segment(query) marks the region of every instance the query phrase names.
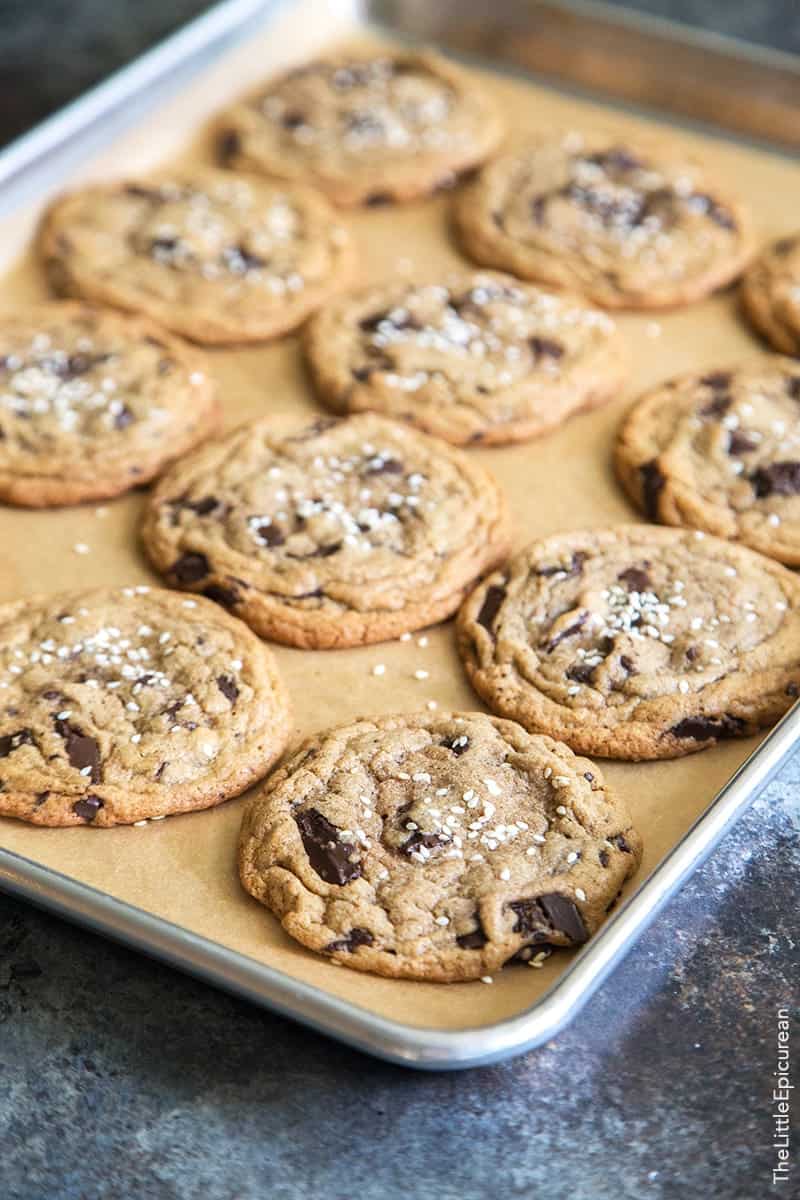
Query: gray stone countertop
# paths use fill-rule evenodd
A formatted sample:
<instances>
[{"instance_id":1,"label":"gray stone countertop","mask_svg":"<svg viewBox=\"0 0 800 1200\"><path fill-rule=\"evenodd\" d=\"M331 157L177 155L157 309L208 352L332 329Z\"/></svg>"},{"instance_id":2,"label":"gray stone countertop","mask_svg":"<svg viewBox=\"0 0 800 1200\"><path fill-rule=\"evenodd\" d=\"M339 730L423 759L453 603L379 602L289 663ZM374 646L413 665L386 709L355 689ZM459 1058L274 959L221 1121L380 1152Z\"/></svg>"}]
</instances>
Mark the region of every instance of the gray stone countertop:
<instances>
[{"instance_id":1,"label":"gray stone countertop","mask_svg":"<svg viewBox=\"0 0 800 1200\"><path fill-rule=\"evenodd\" d=\"M653 926L571 1027L543 1048L502 1066L442 1075L417 1074L372 1060L11 899L0 897L0 1195L5 1200L384 1200L512 1200L627 1200L687 1198L747 1200L800 1194L800 1164L793 1167L792 1182L772 1187L773 1091L779 1007L790 1006L796 1023L798 994L797 886L800 869L800 758L793 760ZM189 0L0 0L0 141L7 140L207 5ZM639 0L628 5L782 47L800 49L800 5L794 0ZM793 1161L797 1163L800 1136L795 1125Z\"/></svg>"}]
</instances>

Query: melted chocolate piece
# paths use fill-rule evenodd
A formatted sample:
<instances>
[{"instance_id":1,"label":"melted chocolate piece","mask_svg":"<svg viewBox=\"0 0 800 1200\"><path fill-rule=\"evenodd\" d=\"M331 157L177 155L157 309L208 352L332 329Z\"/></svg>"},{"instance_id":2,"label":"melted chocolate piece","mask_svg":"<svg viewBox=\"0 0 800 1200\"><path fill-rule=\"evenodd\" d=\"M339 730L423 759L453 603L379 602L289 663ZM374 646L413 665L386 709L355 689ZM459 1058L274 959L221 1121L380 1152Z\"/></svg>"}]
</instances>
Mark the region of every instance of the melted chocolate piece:
<instances>
[{"instance_id":1,"label":"melted chocolate piece","mask_svg":"<svg viewBox=\"0 0 800 1200\"><path fill-rule=\"evenodd\" d=\"M217 677L216 682L219 689L233 706L239 694L239 689L232 677L227 675L221 675Z\"/></svg>"},{"instance_id":2,"label":"melted chocolate piece","mask_svg":"<svg viewBox=\"0 0 800 1200\"><path fill-rule=\"evenodd\" d=\"M570 578L580 575L582 571L584 563L588 556L586 552L580 551L575 551L572 555L570 563L567 567L560 565L546 566L538 568L535 573L540 577L549 577L559 575L563 575L564 578Z\"/></svg>"},{"instance_id":3,"label":"melted chocolate piece","mask_svg":"<svg viewBox=\"0 0 800 1200\"><path fill-rule=\"evenodd\" d=\"M449 749L456 757L460 756L468 750L470 745L470 739L465 735L457 735L449 739L445 740L442 744L445 748Z\"/></svg>"},{"instance_id":4,"label":"melted chocolate piece","mask_svg":"<svg viewBox=\"0 0 800 1200\"><path fill-rule=\"evenodd\" d=\"M623 147L613 147L585 157L581 160L601 167L605 170L624 172L641 169L645 164Z\"/></svg>"},{"instance_id":5,"label":"melted chocolate piece","mask_svg":"<svg viewBox=\"0 0 800 1200\"><path fill-rule=\"evenodd\" d=\"M361 876L362 872L360 864L349 859L351 846L338 840L339 831L324 815L314 808L309 808L295 817L302 841L311 866L324 881L332 884L343 885Z\"/></svg>"},{"instance_id":6,"label":"melted chocolate piece","mask_svg":"<svg viewBox=\"0 0 800 1200\"><path fill-rule=\"evenodd\" d=\"M28 728L23 728L11 734L0 736L0 758L8 757L13 751L24 745L36 745L35 739L32 730Z\"/></svg>"},{"instance_id":7,"label":"melted chocolate piece","mask_svg":"<svg viewBox=\"0 0 800 1200\"><path fill-rule=\"evenodd\" d=\"M95 795L87 795L73 804L72 809L74 813L86 822L91 822L104 805L102 800Z\"/></svg>"},{"instance_id":8,"label":"melted chocolate piece","mask_svg":"<svg viewBox=\"0 0 800 1200\"><path fill-rule=\"evenodd\" d=\"M785 689L785 694L791 697L797 697L800 693L800 685L794 682L790 682Z\"/></svg>"},{"instance_id":9,"label":"melted chocolate piece","mask_svg":"<svg viewBox=\"0 0 800 1200\"><path fill-rule=\"evenodd\" d=\"M134 420L134 415L130 408L124 405L122 409L116 414L114 421L114 427L118 430L122 430L128 427Z\"/></svg>"},{"instance_id":10,"label":"melted chocolate piece","mask_svg":"<svg viewBox=\"0 0 800 1200\"><path fill-rule=\"evenodd\" d=\"M203 595L226 608L231 608L241 601L240 594L233 588L214 584L204 589Z\"/></svg>"},{"instance_id":11,"label":"melted chocolate piece","mask_svg":"<svg viewBox=\"0 0 800 1200\"><path fill-rule=\"evenodd\" d=\"M487 589L485 597L477 618L477 623L483 626L491 635L493 622L506 596L506 591L504 587L493 585Z\"/></svg>"},{"instance_id":12,"label":"melted chocolate piece","mask_svg":"<svg viewBox=\"0 0 800 1200\"><path fill-rule=\"evenodd\" d=\"M744 720L724 713L721 717L705 716L688 717L682 720L672 727L670 731L673 735L679 738L689 738L699 741L704 741L710 739L720 740L732 738L740 735L747 729L747 724Z\"/></svg>"},{"instance_id":13,"label":"melted chocolate piece","mask_svg":"<svg viewBox=\"0 0 800 1200\"><path fill-rule=\"evenodd\" d=\"M643 592L651 589L651 579L646 569L639 567L631 566L618 574L617 579L627 587L629 591Z\"/></svg>"},{"instance_id":14,"label":"melted chocolate piece","mask_svg":"<svg viewBox=\"0 0 800 1200\"><path fill-rule=\"evenodd\" d=\"M751 452L757 448L758 444L751 436L744 432L736 430L730 433L729 437L727 450L729 455L733 456L737 456Z\"/></svg>"},{"instance_id":15,"label":"melted chocolate piece","mask_svg":"<svg viewBox=\"0 0 800 1200\"><path fill-rule=\"evenodd\" d=\"M220 502L215 496L207 496L195 501L184 501L180 502L180 506L191 510L199 516L205 516L211 513L220 506Z\"/></svg>"},{"instance_id":16,"label":"melted chocolate piece","mask_svg":"<svg viewBox=\"0 0 800 1200\"><path fill-rule=\"evenodd\" d=\"M760 468L750 477L757 497L764 498L774 494L778 495L789 496L800 493L800 462L794 461L784 461L774 463L769 466Z\"/></svg>"},{"instance_id":17,"label":"melted chocolate piece","mask_svg":"<svg viewBox=\"0 0 800 1200\"><path fill-rule=\"evenodd\" d=\"M258 539L267 547L277 547L285 544L285 537L282 531L276 525L269 525L258 527Z\"/></svg>"},{"instance_id":18,"label":"melted chocolate piece","mask_svg":"<svg viewBox=\"0 0 800 1200\"><path fill-rule=\"evenodd\" d=\"M602 849L599 851L598 858L600 863L604 868L608 867L610 857L607 850Z\"/></svg>"},{"instance_id":19,"label":"melted chocolate piece","mask_svg":"<svg viewBox=\"0 0 800 1200\"><path fill-rule=\"evenodd\" d=\"M635 672L634 662L626 655L622 653L619 660L622 667L628 675L634 674Z\"/></svg>"},{"instance_id":20,"label":"melted chocolate piece","mask_svg":"<svg viewBox=\"0 0 800 1200\"><path fill-rule=\"evenodd\" d=\"M444 835L432 832L424 832L420 830L414 830L400 848L404 854L410 855L421 847L431 849L448 844L450 839Z\"/></svg>"},{"instance_id":21,"label":"melted chocolate piece","mask_svg":"<svg viewBox=\"0 0 800 1200\"><path fill-rule=\"evenodd\" d=\"M587 771L588 772L584 772L584 777L589 783L593 782L595 777L591 772Z\"/></svg>"},{"instance_id":22,"label":"melted chocolate piece","mask_svg":"<svg viewBox=\"0 0 800 1200\"><path fill-rule=\"evenodd\" d=\"M290 110L281 115L280 124L285 128L289 130L293 130L305 124L306 120L304 114L298 110Z\"/></svg>"},{"instance_id":23,"label":"melted chocolate piece","mask_svg":"<svg viewBox=\"0 0 800 1200\"><path fill-rule=\"evenodd\" d=\"M621 851L625 853L633 853L623 834L618 834L607 839Z\"/></svg>"},{"instance_id":24,"label":"melted chocolate piece","mask_svg":"<svg viewBox=\"0 0 800 1200\"><path fill-rule=\"evenodd\" d=\"M535 898L509 902L508 906L515 913L517 920L513 930L527 937L532 936L533 942L547 941L553 932L560 932L567 936L572 944L580 944L586 941L589 936L579 910L571 900L557 893L548 893Z\"/></svg>"},{"instance_id":25,"label":"melted chocolate piece","mask_svg":"<svg viewBox=\"0 0 800 1200\"><path fill-rule=\"evenodd\" d=\"M391 194L384 192L376 192L368 195L365 200L366 206L373 207L377 207L387 205L391 203L392 199Z\"/></svg>"},{"instance_id":26,"label":"melted chocolate piece","mask_svg":"<svg viewBox=\"0 0 800 1200\"><path fill-rule=\"evenodd\" d=\"M645 515L654 522L658 519L659 497L666 481L659 468L656 460L652 460L642 465L639 469L642 488L642 498Z\"/></svg>"},{"instance_id":27,"label":"melted chocolate piece","mask_svg":"<svg viewBox=\"0 0 800 1200\"><path fill-rule=\"evenodd\" d=\"M374 942L374 938L371 932L361 927L354 927L346 937L331 942L324 948L326 952L354 952L360 946L371 946Z\"/></svg>"},{"instance_id":28,"label":"melted chocolate piece","mask_svg":"<svg viewBox=\"0 0 800 1200\"><path fill-rule=\"evenodd\" d=\"M464 949L480 949L485 945L488 940L481 924L480 919L476 913L477 926L475 929L463 934L457 936L456 941L459 946Z\"/></svg>"},{"instance_id":29,"label":"melted chocolate piece","mask_svg":"<svg viewBox=\"0 0 800 1200\"><path fill-rule=\"evenodd\" d=\"M219 146L219 152L221 158L224 162L232 158L240 152L241 146L241 141L239 135L234 132L228 132L220 139Z\"/></svg>"},{"instance_id":30,"label":"melted chocolate piece","mask_svg":"<svg viewBox=\"0 0 800 1200\"><path fill-rule=\"evenodd\" d=\"M706 374L698 380L703 385L708 386L715 390L726 390L729 386L733 377L731 372L717 371Z\"/></svg>"},{"instance_id":31,"label":"melted chocolate piece","mask_svg":"<svg viewBox=\"0 0 800 1200\"><path fill-rule=\"evenodd\" d=\"M595 667L589 665L584 662L577 662L570 666L566 672L566 677L569 679L579 683L590 683L594 673Z\"/></svg>"},{"instance_id":32,"label":"melted chocolate piece","mask_svg":"<svg viewBox=\"0 0 800 1200\"><path fill-rule=\"evenodd\" d=\"M88 776L93 783L99 782L101 778L100 761L100 746L94 738L85 734L67 721L63 720L55 720L55 727L57 734L64 740L67 757L71 765L78 770L82 771L89 767Z\"/></svg>"},{"instance_id":33,"label":"melted chocolate piece","mask_svg":"<svg viewBox=\"0 0 800 1200\"><path fill-rule=\"evenodd\" d=\"M562 344L555 340L534 336L529 339L529 345L536 359L543 358L560 359L564 354L564 348Z\"/></svg>"},{"instance_id":34,"label":"melted chocolate piece","mask_svg":"<svg viewBox=\"0 0 800 1200\"><path fill-rule=\"evenodd\" d=\"M381 312L362 318L359 324L359 328L366 333L375 333L381 323L388 320L389 313L385 309Z\"/></svg>"},{"instance_id":35,"label":"melted chocolate piece","mask_svg":"<svg viewBox=\"0 0 800 1200\"><path fill-rule=\"evenodd\" d=\"M701 409L699 415L702 417L710 417L719 418L725 415L732 403L732 397L722 392L718 392L708 404Z\"/></svg>"},{"instance_id":36,"label":"melted chocolate piece","mask_svg":"<svg viewBox=\"0 0 800 1200\"><path fill-rule=\"evenodd\" d=\"M206 577L210 572L210 566L206 556L200 553L186 553L171 566L170 572L179 584L187 584L196 582Z\"/></svg>"},{"instance_id":37,"label":"melted chocolate piece","mask_svg":"<svg viewBox=\"0 0 800 1200\"><path fill-rule=\"evenodd\" d=\"M389 474L403 474L404 470L403 464L398 460L392 458L388 458L381 461L380 465L369 466L363 473L367 476Z\"/></svg>"},{"instance_id":38,"label":"melted chocolate piece","mask_svg":"<svg viewBox=\"0 0 800 1200\"><path fill-rule=\"evenodd\" d=\"M149 248L151 253L171 254L175 251L178 245L178 239L165 237L151 239Z\"/></svg>"},{"instance_id":39,"label":"melted chocolate piece","mask_svg":"<svg viewBox=\"0 0 800 1200\"><path fill-rule=\"evenodd\" d=\"M573 636L581 630L587 619L588 614L583 613L574 623L561 631L553 637L543 646L546 653L550 653L563 641Z\"/></svg>"}]
</instances>

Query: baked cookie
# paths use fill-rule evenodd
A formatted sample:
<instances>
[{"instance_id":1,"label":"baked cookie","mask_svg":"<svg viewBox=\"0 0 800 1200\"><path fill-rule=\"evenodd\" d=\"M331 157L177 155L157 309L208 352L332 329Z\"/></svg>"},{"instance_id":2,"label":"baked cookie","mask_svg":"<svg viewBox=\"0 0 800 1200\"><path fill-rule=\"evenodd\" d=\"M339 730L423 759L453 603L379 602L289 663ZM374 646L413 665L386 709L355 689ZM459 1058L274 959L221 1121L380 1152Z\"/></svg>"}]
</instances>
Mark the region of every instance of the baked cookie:
<instances>
[{"instance_id":1,"label":"baked cookie","mask_svg":"<svg viewBox=\"0 0 800 1200\"><path fill-rule=\"evenodd\" d=\"M360 721L310 738L247 806L240 839L239 866L243 887L277 915L287 933L306 946L348 966L386 976L442 981L476 979L515 961L541 961L550 947L582 944L599 927L626 879L637 871L642 844L622 801L608 790L597 767L550 738L527 734L519 725L476 713L415 714Z\"/></svg>"},{"instance_id":2,"label":"baked cookie","mask_svg":"<svg viewBox=\"0 0 800 1200\"><path fill-rule=\"evenodd\" d=\"M338 205L348 206L410 200L452 183L457 175L483 162L499 141L503 130L498 114L476 79L431 53L354 51L327 55L285 72L225 113L220 120L220 145L223 158L230 164L285 179L312 182Z\"/></svg>"},{"instance_id":3,"label":"baked cookie","mask_svg":"<svg viewBox=\"0 0 800 1200\"><path fill-rule=\"evenodd\" d=\"M269 339L295 328L347 280L351 266L350 242L323 198L309 189L211 169L198 169L165 178L115 182L86 188L57 199L44 218L40 233L40 249L51 283L59 293L81 297L151 316L169 328L199 342L224 345Z\"/></svg>"},{"instance_id":4,"label":"baked cookie","mask_svg":"<svg viewBox=\"0 0 800 1200\"><path fill-rule=\"evenodd\" d=\"M144 518L143 539L150 558L172 585L200 592L224 604L266 638L302 647L331 648L381 641L451 616L474 581L507 554L509 535L506 503L492 476L461 453L395 422L368 413L343 420L327 419L299 428L296 419L271 417L240 428L175 465L154 490Z\"/></svg>"},{"instance_id":5,"label":"baked cookie","mask_svg":"<svg viewBox=\"0 0 800 1200\"><path fill-rule=\"evenodd\" d=\"M800 355L800 234L778 239L765 249L751 265L743 277L740 294L744 310L756 328L777 349L789 354Z\"/></svg>"},{"instance_id":6,"label":"baked cookie","mask_svg":"<svg viewBox=\"0 0 800 1200\"><path fill-rule=\"evenodd\" d=\"M456 220L465 249L476 261L528 278L579 291L609 308L659 308L684 304L698 299L738 276L752 253L750 215L684 156L663 145L637 144L617 136L573 132L546 135L490 163L456 201Z\"/></svg>"},{"instance_id":7,"label":"baked cookie","mask_svg":"<svg viewBox=\"0 0 800 1200\"><path fill-rule=\"evenodd\" d=\"M800 566L800 362L776 357L746 367L692 374L667 382L639 400L620 427L615 456L616 471L625 491L650 520L701 529L722 537L738 540L789 565Z\"/></svg>"},{"instance_id":8,"label":"baked cookie","mask_svg":"<svg viewBox=\"0 0 800 1200\"><path fill-rule=\"evenodd\" d=\"M464 604L458 619L459 648L473 686L495 712L518 719L526 728L559 737L577 752L629 760L671 758L709 747L717 740L748 735L778 719L800 692L800 580L784 567L753 552L699 532L627 524L610 530L562 534L534 543L478 587Z\"/></svg>"},{"instance_id":9,"label":"baked cookie","mask_svg":"<svg viewBox=\"0 0 800 1200\"><path fill-rule=\"evenodd\" d=\"M220 419L212 382L198 354L147 321L72 302L55 302L0 314L0 501L36 507L63 505L115 496L156 476L169 461L192 448L216 429Z\"/></svg>"},{"instance_id":10,"label":"baked cookie","mask_svg":"<svg viewBox=\"0 0 800 1200\"><path fill-rule=\"evenodd\" d=\"M337 411L377 411L407 421L452 443L505 443L542 435L576 412L604 403L618 391L627 373L624 345L610 317L579 302L494 273L472 272L433 282L398 283L346 296L326 306L307 326L306 349L312 374L322 399Z\"/></svg>"},{"instance_id":11,"label":"baked cookie","mask_svg":"<svg viewBox=\"0 0 800 1200\"><path fill-rule=\"evenodd\" d=\"M263 776L283 751L289 732L288 700L270 651L244 626L205 599L189 600L168 591L132 586L36 597L0 606L0 814L47 826L89 825L105 827L210 807L241 792Z\"/></svg>"}]
</instances>

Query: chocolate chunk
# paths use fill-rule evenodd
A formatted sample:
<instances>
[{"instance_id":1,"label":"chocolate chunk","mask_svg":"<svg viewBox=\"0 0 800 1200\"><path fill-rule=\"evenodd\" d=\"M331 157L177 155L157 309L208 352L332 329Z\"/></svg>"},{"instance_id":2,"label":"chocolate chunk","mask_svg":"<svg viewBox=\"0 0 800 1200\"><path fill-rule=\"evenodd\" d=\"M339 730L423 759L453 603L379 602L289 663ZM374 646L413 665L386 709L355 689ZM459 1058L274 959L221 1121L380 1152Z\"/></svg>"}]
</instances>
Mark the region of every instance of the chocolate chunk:
<instances>
[{"instance_id":1,"label":"chocolate chunk","mask_svg":"<svg viewBox=\"0 0 800 1200\"><path fill-rule=\"evenodd\" d=\"M601 849L599 852L598 856L600 863L604 868L608 867L610 857L607 850Z\"/></svg>"},{"instance_id":2,"label":"chocolate chunk","mask_svg":"<svg viewBox=\"0 0 800 1200\"><path fill-rule=\"evenodd\" d=\"M449 843L450 839L447 835L433 832L424 832L420 830L414 830L400 848L402 852L410 856L413 853L418 851L422 847L428 849L432 849Z\"/></svg>"},{"instance_id":3,"label":"chocolate chunk","mask_svg":"<svg viewBox=\"0 0 800 1200\"><path fill-rule=\"evenodd\" d=\"M122 409L115 415L114 422L115 429L120 430L127 428L134 420L134 415L132 411L127 405L123 405Z\"/></svg>"},{"instance_id":4,"label":"chocolate chunk","mask_svg":"<svg viewBox=\"0 0 800 1200\"><path fill-rule=\"evenodd\" d=\"M241 148L241 141L238 134L231 131L223 135L219 143L219 150L220 156L223 162L229 160L238 154Z\"/></svg>"},{"instance_id":5,"label":"chocolate chunk","mask_svg":"<svg viewBox=\"0 0 800 1200\"><path fill-rule=\"evenodd\" d=\"M543 224L546 212L547 198L544 194L533 198L530 203L531 218L535 224L539 225ZM502 228L503 222L503 215L500 213L494 213L495 223Z\"/></svg>"},{"instance_id":6,"label":"chocolate chunk","mask_svg":"<svg viewBox=\"0 0 800 1200\"><path fill-rule=\"evenodd\" d=\"M724 713L721 717L705 716L700 716L684 718L669 730L673 735L679 738L689 738L699 741L704 741L710 739L721 740L740 736L747 729L747 724L744 720Z\"/></svg>"},{"instance_id":7,"label":"chocolate chunk","mask_svg":"<svg viewBox=\"0 0 800 1200\"><path fill-rule=\"evenodd\" d=\"M529 345L536 359L543 358L560 359L564 354L564 348L562 344L555 340L535 336L529 339Z\"/></svg>"},{"instance_id":8,"label":"chocolate chunk","mask_svg":"<svg viewBox=\"0 0 800 1200\"><path fill-rule=\"evenodd\" d=\"M85 821L90 822L94 819L98 812L104 805L102 800L95 795L87 795L73 804L72 809L75 814Z\"/></svg>"},{"instance_id":9,"label":"chocolate chunk","mask_svg":"<svg viewBox=\"0 0 800 1200\"><path fill-rule=\"evenodd\" d=\"M219 675L216 680L219 689L233 706L239 694L239 689L232 677L227 675Z\"/></svg>"},{"instance_id":10,"label":"chocolate chunk","mask_svg":"<svg viewBox=\"0 0 800 1200\"><path fill-rule=\"evenodd\" d=\"M642 168L645 164L626 149L621 147L613 147L585 157L581 160L596 165L608 170L624 172Z\"/></svg>"},{"instance_id":11,"label":"chocolate chunk","mask_svg":"<svg viewBox=\"0 0 800 1200\"><path fill-rule=\"evenodd\" d=\"M534 898L508 902L508 906L515 914L517 918L513 931L532 938L534 943L538 941L547 941L553 932L561 932L569 938L572 944L580 944L586 941L589 936L580 913L575 904L567 898L557 893L550 893Z\"/></svg>"},{"instance_id":12,"label":"chocolate chunk","mask_svg":"<svg viewBox=\"0 0 800 1200\"><path fill-rule=\"evenodd\" d=\"M491 635L493 622L504 601L506 594L505 587L493 585L487 589L485 597L477 618L477 623L483 626Z\"/></svg>"},{"instance_id":13,"label":"chocolate chunk","mask_svg":"<svg viewBox=\"0 0 800 1200\"><path fill-rule=\"evenodd\" d=\"M8 757L13 751L24 745L35 745L36 743L32 730L28 728L23 728L11 734L0 736L0 758Z\"/></svg>"},{"instance_id":14,"label":"chocolate chunk","mask_svg":"<svg viewBox=\"0 0 800 1200\"><path fill-rule=\"evenodd\" d=\"M697 658L700 652L698 647L694 645L690 645L685 651L686 657L689 662L694 662Z\"/></svg>"},{"instance_id":15,"label":"chocolate chunk","mask_svg":"<svg viewBox=\"0 0 800 1200\"><path fill-rule=\"evenodd\" d=\"M698 209L708 216L710 220L719 226L731 230L737 230L737 224L731 212L711 196L704 193L694 193L689 198L690 206Z\"/></svg>"},{"instance_id":16,"label":"chocolate chunk","mask_svg":"<svg viewBox=\"0 0 800 1200\"><path fill-rule=\"evenodd\" d=\"M233 588L214 584L204 589L202 594L206 597L227 608L231 608L240 602L241 598L239 593Z\"/></svg>"},{"instance_id":17,"label":"chocolate chunk","mask_svg":"<svg viewBox=\"0 0 800 1200\"><path fill-rule=\"evenodd\" d=\"M757 448L758 444L751 436L744 432L736 430L729 433L728 448L729 455L736 456L751 452Z\"/></svg>"},{"instance_id":18,"label":"chocolate chunk","mask_svg":"<svg viewBox=\"0 0 800 1200\"><path fill-rule=\"evenodd\" d=\"M360 382L364 382L368 380L374 372L380 369L378 366L362 366L364 367L353 368L351 372L353 378Z\"/></svg>"},{"instance_id":19,"label":"chocolate chunk","mask_svg":"<svg viewBox=\"0 0 800 1200\"><path fill-rule=\"evenodd\" d=\"M383 192L376 192L368 195L365 200L365 204L370 207L377 207L386 205L391 203L392 197L389 193Z\"/></svg>"},{"instance_id":20,"label":"chocolate chunk","mask_svg":"<svg viewBox=\"0 0 800 1200\"><path fill-rule=\"evenodd\" d=\"M699 415L702 417L711 417L718 418L724 416L732 404L732 397L721 392L715 394L713 399L705 406L701 409Z\"/></svg>"},{"instance_id":21,"label":"chocolate chunk","mask_svg":"<svg viewBox=\"0 0 800 1200\"><path fill-rule=\"evenodd\" d=\"M757 497L764 498L774 494L788 496L800 493L800 462L794 461L784 461L774 463L769 466L760 468L750 477Z\"/></svg>"},{"instance_id":22,"label":"chocolate chunk","mask_svg":"<svg viewBox=\"0 0 800 1200\"><path fill-rule=\"evenodd\" d=\"M550 565L538 568L535 572L537 576L546 577L561 575L565 578L575 577L581 574L585 562L588 556L586 552L580 551L575 551L572 555L569 565Z\"/></svg>"},{"instance_id":23,"label":"chocolate chunk","mask_svg":"<svg viewBox=\"0 0 800 1200\"><path fill-rule=\"evenodd\" d=\"M266 526L258 526L258 537L262 544L268 547L277 547L285 544L285 537L280 528L271 524Z\"/></svg>"},{"instance_id":24,"label":"chocolate chunk","mask_svg":"<svg viewBox=\"0 0 800 1200\"><path fill-rule=\"evenodd\" d=\"M391 458L382 459L374 465L370 465L363 473L368 476L386 474L403 474L404 470L403 464L398 460Z\"/></svg>"},{"instance_id":25,"label":"chocolate chunk","mask_svg":"<svg viewBox=\"0 0 800 1200\"><path fill-rule=\"evenodd\" d=\"M625 853L632 853L631 848L627 842L623 834L618 834L607 839L621 851Z\"/></svg>"},{"instance_id":26,"label":"chocolate chunk","mask_svg":"<svg viewBox=\"0 0 800 1200\"><path fill-rule=\"evenodd\" d=\"M584 777L589 783L593 782L595 777L591 772L587 771L588 772L584 772Z\"/></svg>"},{"instance_id":27,"label":"chocolate chunk","mask_svg":"<svg viewBox=\"0 0 800 1200\"><path fill-rule=\"evenodd\" d=\"M481 924L480 919L476 916L477 924L476 928L464 934L457 935L456 941L459 946L464 949L479 949L483 947L488 940Z\"/></svg>"},{"instance_id":28,"label":"chocolate chunk","mask_svg":"<svg viewBox=\"0 0 800 1200\"><path fill-rule=\"evenodd\" d=\"M651 586L651 579L646 569L640 567L631 566L618 574L617 579L627 587L629 591L643 592L649 590Z\"/></svg>"},{"instance_id":29,"label":"chocolate chunk","mask_svg":"<svg viewBox=\"0 0 800 1200\"><path fill-rule=\"evenodd\" d=\"M374 942L374 938L370 931L360 927L354 927L346 937L332 942L325 946L325 952L354 952L360 946L371 946Z\"/></svg>"},{"instance_id":30,"label":"chocolate chunk","mask_svg":"<svg viewBox=\"0 0 800 1200\"><path fill-rule=\"evenodd\" d=\"M209 514L219 507L220 503L216 497L212 496L207 496L195 501L182 501L180 506L194 511L198 516L204 516Z\"/></svg>"},{"instance_id":31,"label":"chocolate chunk","mask_svg":"<svg viewBox=\"0 0 800 1200\"><path fill-rule=\"evenodd\" d=\"M179 584L187 584L199 581L210 573L210 567L206 556L200 553L186 553L171 566L170 572Z\"/></svg>"},{"instance_id":32,"label":"chocolate chunk","mask_svg":"<svg viewBox=\"0 0 800 1200\"><path fill-rule=\"evenodd\" d=\"M554 636L544 646L545 653L550 653L563 641L573 636L581 630L586 622L588 614L582 613L577 620Z\"/></svg>"},{"instance_id":33,"label":"chocolate chunk","mask_svg":"<svg viewBox=\"0 0 800 1200\"><path fill-rule=\"evenodd\" d=\"M100 746L94 738L85 734L67 721L63 720L56 720L54 724L57 733L64 740L66 753L71 766L83 772L89 767L88 776L93 783L99 782L101 777L100 762Z\"/></svg>"},{"instance_id":34,"label":"chocolate chunk","mask_svg":"<svg viewBox=\"0 0 800 1200\"><path fill-rule=\"evenodd\" d=\"M311 866L324 881L332 884L343 885L361 876L362 872L360 864L350 860L351 845L338 841L339 830L324 815L314 808L310 808L299 814L295 818L305 850Z\"/></svg>"},{"instance_id":35,"label":"chocolate chunk","mask_svg":"<svg viewBox=\"0 0 800 1200\"><path fill-rule=\"evenodd\" d=\"M622 667L628 675L634 674L635 672L634 662L625 654L621 654L619 660Z\"/></svg>"},{"instance_id":36,"label":"chocolate chunk","mask_svg":"<svg viewBox=\"0 0 800 1200\"><path fill-rule=\"evenodd\" d=\"M658 519L659 501L660 494L666 481L655 459L640 466L639 471L641 482L643 507L646 515L649 519L654 521Z\"/></svg>"},{"instance_id":37,"label":"chocolate chunk","mask_svg":"<svg viewBox=\"0 0 800 1200\"><path fill-rule=\"evenodd\" d=\"M579 683L587 683L591 682L595 668L583 662L578 662L571 665L566 672L566 677L569 679Z\"/></svg>"},{"instance_id":38,"label":"chocolate chunk","mask_svg":"<svg viewBox=\"0 0 800 1200\"><path fill-rule=\"evenodd\" d=\"M462 734L445 740L442 745L451 751L454 755L459 756L465 753L469 748L470 744L470 740L467 736Z\"/></svg>"}]
</instances>

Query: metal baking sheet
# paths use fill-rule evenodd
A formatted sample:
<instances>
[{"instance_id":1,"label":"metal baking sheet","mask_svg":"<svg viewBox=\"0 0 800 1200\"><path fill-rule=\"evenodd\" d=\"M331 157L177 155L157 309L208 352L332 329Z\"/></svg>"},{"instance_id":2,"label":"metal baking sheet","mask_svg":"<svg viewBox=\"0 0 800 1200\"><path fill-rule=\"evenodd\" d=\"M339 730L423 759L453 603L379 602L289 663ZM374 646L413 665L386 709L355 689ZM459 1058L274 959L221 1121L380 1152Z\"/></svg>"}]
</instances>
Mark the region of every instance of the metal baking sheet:
<instances>
[{"instance_id":1,"label":"metal baking sheet","mask_svg":"<svg viewBox=\"0 0 800 1200\"><path fill-rule=\"evenodd\" d=\"M604 772L627 799L646 841L645 863L613 917L580 953L554 953L541 970L507 969L491 985L394 982L341 969L291 943L273 917L242 892L235 875L234 850L243 800L140 828L47 830L0 820L0 886L376 1055L420 1068L457 1068L495 1061L539 1045L565 1024L791 752L800 728L800 715L793 710L765 739L729 743L673 763L604 764ZM173 161L210 161L209 120L222 105L272 71L334 42L377 35L353 3L230 0L0 155L0 265L5 303L41 297L46 289L29 243L42 206L57 189L88 179L145 171ZM620 319L636 360L631 385L610 407L576 419L547 439L505 449L472 451L496 473L507 490L516 522L516 545L550 532L636 519L610 475L609 452L617 420L637 391L677 371L734 361L759 352L728 292L669 316L627 315ZM426 649L412 641L346 651L307 652L278 647L277 655L295 701L298 736L359 714L417 708L433 697L441 707L478 707L454 651L451 624L432 629ZM48 512L0 509L0 601L76 584L121 585L156 581L138 548L136 531L143 498L135 493L111 504L103 517L91 506ZM449 233L447 196L423 203L342 215L358 244L362 279L375 280L414 269L447 269L462 262ZM299 355L296 337L269 346L211 352L228 426L271 410L317 411ZM677 135L694 146L755 209L764 238L791 229L800 201L800 174L794 161L773 151L682 130ZM483 79L508 114L512 141L531 129L561 123L636 129L643 118L489 65ZM79 541L92 549L79 560L71 548ZM420 665L431 672L424 684L413 677ZM384 677L371 675L376 662L387 665ZM405 33L414 28L412 3Z\"/></svg>"}]
</instances>

